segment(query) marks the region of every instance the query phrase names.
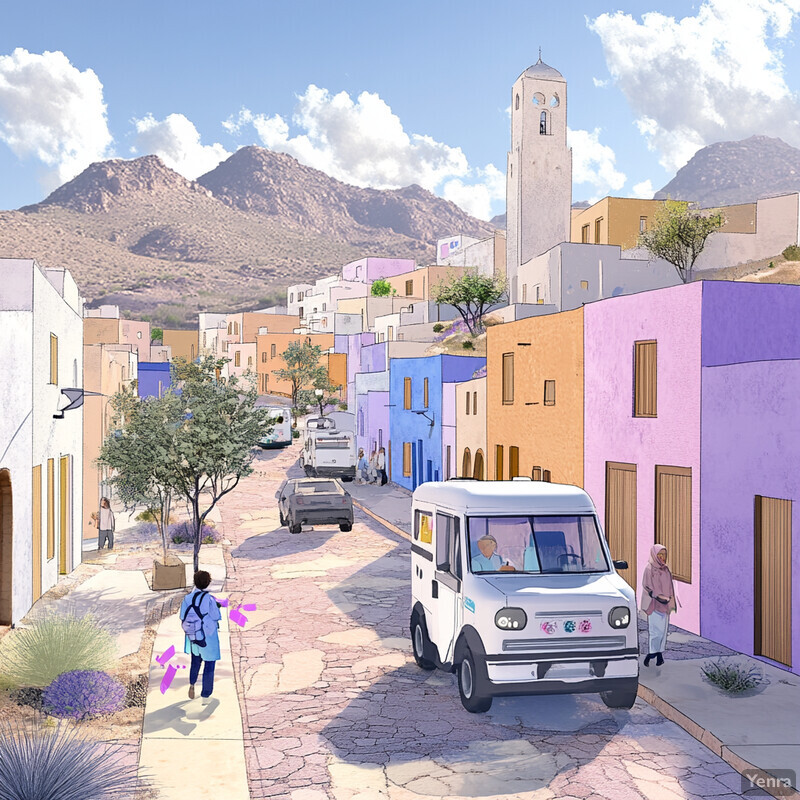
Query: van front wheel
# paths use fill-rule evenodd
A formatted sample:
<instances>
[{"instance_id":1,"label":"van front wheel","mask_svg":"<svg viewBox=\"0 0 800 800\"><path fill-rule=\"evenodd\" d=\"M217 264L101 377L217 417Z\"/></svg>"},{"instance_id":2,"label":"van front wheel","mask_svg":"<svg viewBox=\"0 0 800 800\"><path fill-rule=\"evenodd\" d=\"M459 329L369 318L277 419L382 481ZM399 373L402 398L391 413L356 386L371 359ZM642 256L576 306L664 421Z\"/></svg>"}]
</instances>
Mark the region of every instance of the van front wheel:
<instances>
[{"instance_id":1,"label":"van front wheel","mask_svg":"<svg viewBox=\"0 0 800 800\"><path fill-rule=\"evenodd\" d=\"M481 694L481 680L478 673L473 655L470 650L466 649L458 670L458 687L462 704L466 710L472 713L482 713L488 711L492 704L492 697Z\"/></svg>"},{"instance_id":2,"label":"van front wheel","mask_svg":"<svg viewBox=\"0 0 800 800\"><path fill-rule=\"evenodd\" d=\"M425 624L423 620L415 618L412 627L412 644L414 657L415 661L420 668L430 672L436 668L435 664L424 656L425 651L430 649L430 645Z\"/></svg>"}]
</instances>

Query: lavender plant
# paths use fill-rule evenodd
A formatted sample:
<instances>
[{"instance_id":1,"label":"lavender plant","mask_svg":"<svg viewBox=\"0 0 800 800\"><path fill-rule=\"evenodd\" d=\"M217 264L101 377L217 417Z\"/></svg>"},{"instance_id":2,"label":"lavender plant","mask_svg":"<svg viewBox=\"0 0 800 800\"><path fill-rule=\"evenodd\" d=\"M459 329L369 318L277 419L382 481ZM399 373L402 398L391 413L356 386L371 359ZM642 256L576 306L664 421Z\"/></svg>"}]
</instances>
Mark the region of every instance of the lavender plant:
<instances>
[{"instance_id":1,"label":"lavender plant","mask_svg":"<svg viewBox=\"0 0 800 800\"><path fill-rule=\"evenodd\" d=\"M190 522L182 522L169 526L169 536L172 542L176 544L187 543L194 543L194 529ZM210 544L220 543L222 537L215 527L207 522L203 522L201 529L201 543Z\"/></svg>"},{"instance_id":2,"label":"lavender plant","mask_svg":"<svg viewBox=\"0 0 800 800\"><path fill-rule=\"evenodd\" d=\"M126 689L121 682L104 672L91 670L77 670L60 674L44 692L42 705L46 712L57 717L81 720L91 715L111 714L122 709L125 703Z\"/></svg>"},{"instance_id":3,"label":"lavender plant","mask_svg":"<svg viewBox=\"0 0 800 800\"><path fill-rule=\"evenodd\" d=\"M92 615L51 614L35 621L30 628L17 628L0 641L0 668L6 680L16 686L46 687L61 673L76 670L104 670L110 666L116 656L116 642L111 633L99 625Z\"/></svg>"},{"instance_id":4,"label":"lavender plant","mask_svg":"<svg viewBox=\"0 0 800 800\"><path fill-rule=\"evenodd\" d=\"M134 797L138 784L136 765L121 763L121 748L90 740L76 731L60 724L53 730L24 726L3 721L0 725L0 799L5 800L41 800L45 798L57 798L61 800L109 800Z\"/></svg>"},{"instance_id":5,"label":"lavender plant","mask_svg":"<svg viewBox=\"0 0 800 800\"><path fill-rule=\"evenodd\" d=\"M729 694L737 694L757 687L762 683L764 678L763 672L758 666L744 664L734 661L719 658L702 666L701 671L710 682Z\"/></svg>"}]
</instances>

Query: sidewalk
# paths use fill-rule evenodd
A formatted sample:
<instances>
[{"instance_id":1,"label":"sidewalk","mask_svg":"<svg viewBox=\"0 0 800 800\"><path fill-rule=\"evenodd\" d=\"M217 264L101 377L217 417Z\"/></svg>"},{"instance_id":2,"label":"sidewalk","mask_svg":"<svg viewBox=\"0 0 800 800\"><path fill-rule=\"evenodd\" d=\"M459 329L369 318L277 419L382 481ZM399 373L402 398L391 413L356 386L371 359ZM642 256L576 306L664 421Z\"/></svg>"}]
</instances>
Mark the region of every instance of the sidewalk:
<instances>
[{"instance_id":1,"label":"sidewalk","mask_svg":"<svg viewBox=\"0 0 800 800\"><path fill-rule=\"evenodd\" d=\"M797 719L800 706L800 677L736 652L671 625L666 660L662 667L640 667L639 697L693 736L740 773L769 773L774 769L800 771L800 726ZM351 484L346 486L358 508L390 529L411 538L411 493L391 483L384 486ZM766 679L763 685L743 696L729 696L708 682L700 670L705 661L719 656L732 656L748 665L754 664L763 669ZM640 641L646 636L646 627L640 619L639 631ZM799 798L800 794L795 793L781 796Z\"/></svg>"}]
</instances>

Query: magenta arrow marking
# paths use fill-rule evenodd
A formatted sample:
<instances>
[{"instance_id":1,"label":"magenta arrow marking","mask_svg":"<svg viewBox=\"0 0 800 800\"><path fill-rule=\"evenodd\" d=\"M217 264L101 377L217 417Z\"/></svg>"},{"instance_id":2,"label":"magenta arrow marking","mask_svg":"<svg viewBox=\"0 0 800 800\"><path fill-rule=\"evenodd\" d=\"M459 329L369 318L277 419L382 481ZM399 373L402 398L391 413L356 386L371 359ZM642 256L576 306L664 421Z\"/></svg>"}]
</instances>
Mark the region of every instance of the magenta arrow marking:
<instances>
[{"instance_id":1,"label":"magenta arrow marking","mask_svg":"<svg viewBox=\"0 0 800 800\"><path fill-rule=\"evenodd\" d=\"M172 644L162 655L157 657L156 661L163 666L175 655L175 648Z\"/></svg>"},{"instance_id":2,"label":"magenta arrow marking","mask_svg":"<svg viewBox=\"0 0 800 800\"><path fill-rule=\"evenodd\" d=\"M236 623L241 627L244 627L248 619L239 611L238 608L231 610L229 616L230 620Z\"/></svg>"},{"instance_id":3,"label":"magenta arrow marking","mask_svg":"<svg viewBox=\"0 0 800 800\"><path fill-rule=\"evenodd\" d=\"M254 611L258 608L257 607L255 603L250 603L242 606L242 608L246 611Z\"/></svg>"},{"instance_id":4,"label":"magenta arrow marking","mask_svg":"<svg viewBox=\"0 0 800 800\"><path fill-rule=\"evenodd\" d=\"M160 686L160 691L164 695L171 684L177 672L177 670L174 665L168 665L166 672L162 679Z\"/></svg>"}]
</instances>

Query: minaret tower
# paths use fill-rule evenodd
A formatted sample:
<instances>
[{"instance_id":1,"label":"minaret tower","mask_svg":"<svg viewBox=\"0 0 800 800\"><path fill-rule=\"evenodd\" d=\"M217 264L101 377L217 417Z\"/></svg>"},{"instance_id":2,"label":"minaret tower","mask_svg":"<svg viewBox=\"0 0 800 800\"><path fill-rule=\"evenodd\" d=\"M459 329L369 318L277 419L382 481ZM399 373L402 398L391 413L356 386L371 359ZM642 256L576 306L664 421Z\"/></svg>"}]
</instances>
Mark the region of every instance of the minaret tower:
<instances>
[{"instance_id":1,"label":"minaret tower","mask_svg":"<svg viewBox=\"0 0 800 800\"><path fill-rule=\"evenodd\" d=\"M567 84L560 72L541 61L541 49L538 62L521 74L513 85L511 101L511 146L507 163L507 269L511 302L520 302L517 280L520 265L560 243L569 241L572 188L572 154L567 145Z\"/></svg>"}]
</instances>

